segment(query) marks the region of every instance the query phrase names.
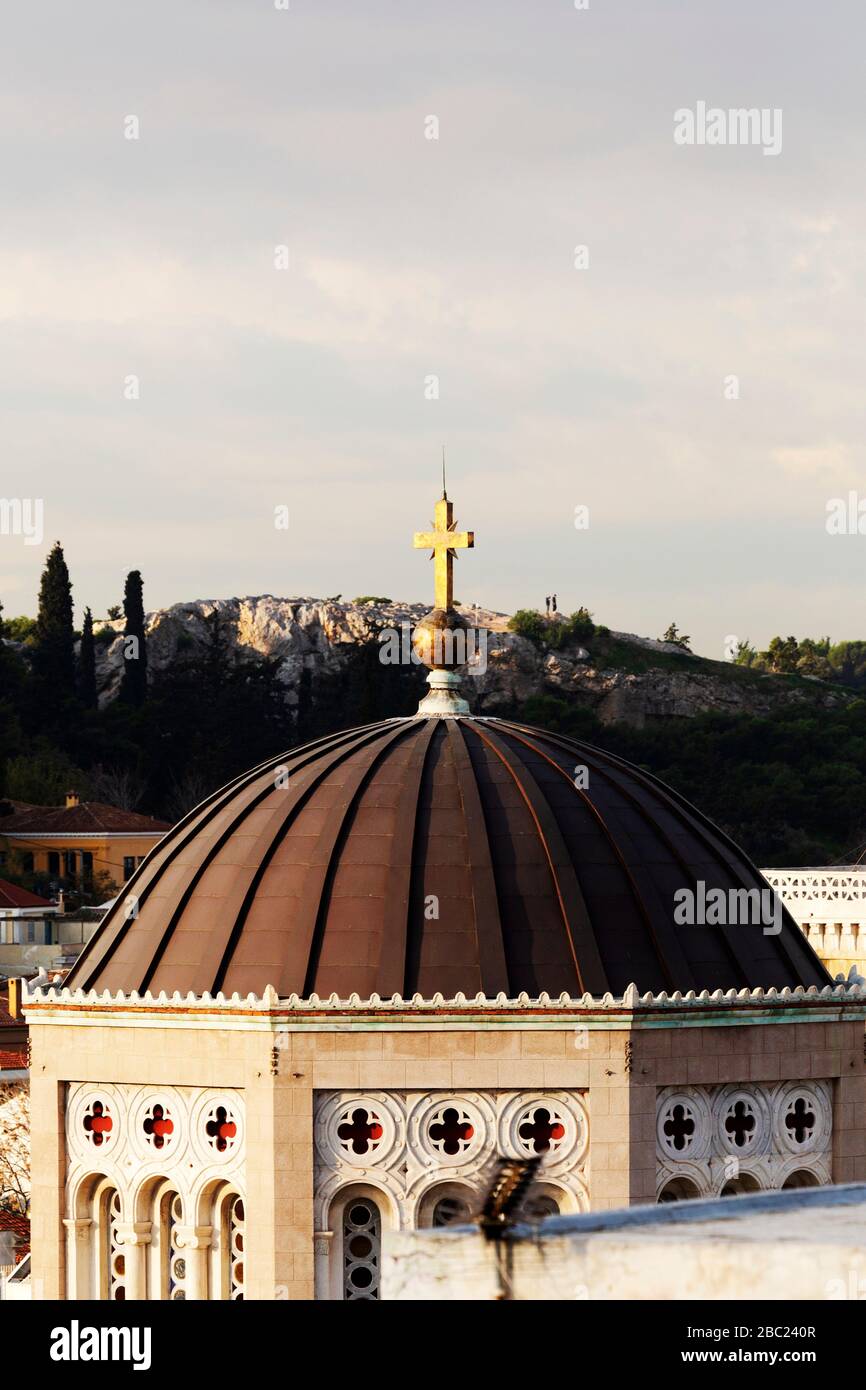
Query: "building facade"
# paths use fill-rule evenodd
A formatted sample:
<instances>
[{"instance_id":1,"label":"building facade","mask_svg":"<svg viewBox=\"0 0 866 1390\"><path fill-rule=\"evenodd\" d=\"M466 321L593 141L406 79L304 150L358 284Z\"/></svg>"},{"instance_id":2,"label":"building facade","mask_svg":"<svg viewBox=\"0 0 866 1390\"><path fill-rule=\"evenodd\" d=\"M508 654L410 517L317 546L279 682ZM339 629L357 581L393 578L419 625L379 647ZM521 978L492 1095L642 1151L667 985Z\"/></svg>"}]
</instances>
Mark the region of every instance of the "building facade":
<instances>
[{"instance_id":1,"label":"building facade","mask_svg":"<svg viewBox=\"0 0 866 1390\"><path fill-rule=\"evenodd\" d=\"M115 890L123 886L170 827L155 818L98 802L81 802L75 793L68 793L65 806L48 807L5 802L6 814L0 813L0 867L26 876L45 891L89 891L102 885Z\"/></svg>"},{"instance_id":2,"label":"building facade","mask_svg":"<svg viewBox=\"0 0 866 1390\"><path fill-rule=\"evenodd\" d=\"M336 733L251 769L196 807L147 855L60 989L37 990L29 1000L33 1134L32 1262L35 1297L126 1299L378 1299L391 1234L450 1222L476 1210L498 1154L540 1160L531 1205L535 1217L726 1193L836 1183L866 1177L863 985L835 984L794 921L741 850L685 800L642 770L588 745L512 721L472 717L459 691L458 663L441 653L467 625L451 601L453 547L473 545L442 494L432 530L415 536L436 558L437 605L416 629L415 646L431 669L419 714Z\"/></svg>"},{"instance_id":3,"label":"building facade","mask_svg":"<svg viewBox=\"0 0 866 1390\"><path fill-rule=\"evenodd\" d=\"M259 999L108 998L51 990L34 997L28 1008L32 1045L34 1294L46 1298L346 1299L388 1297L380 1278L391 1233L447 1223L476 1209L494 1154L542 1155L536 1214L573 1213L677 1199L866 1179L866 1080L863 1057L864 994L860 986L822 988L663 999L627 991L625 998L391 1001L279 1000L271 990Z\"/></svg>"},{"instance_id":4,"label":"building facade","mask_svg":"<svg viewBox=\"0 0 866 1390\"><path fill-rule=\"evenodd\" d=\"M762 871L770 886L776 891L831 974L866 973L866 868L860 865L796 869L766 869Z\"/></svg>"}]
</instances>

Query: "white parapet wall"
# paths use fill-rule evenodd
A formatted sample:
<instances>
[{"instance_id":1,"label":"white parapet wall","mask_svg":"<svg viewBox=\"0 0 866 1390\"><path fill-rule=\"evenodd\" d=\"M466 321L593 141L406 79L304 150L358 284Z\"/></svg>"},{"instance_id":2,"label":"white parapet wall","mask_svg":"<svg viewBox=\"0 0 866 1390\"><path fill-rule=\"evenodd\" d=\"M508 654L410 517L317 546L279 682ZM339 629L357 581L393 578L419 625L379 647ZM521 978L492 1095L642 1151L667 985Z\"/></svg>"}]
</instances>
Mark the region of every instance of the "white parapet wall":
<instances>
[{"instance_id":1,"label":"white parapet wall","mask_svg":"<svg viewBox=\"0 0 866 1390\"><path fill-rule=\"evenodd\" d=\"M848 973L853 964L861 974L866 962L866 866L791 869L762 869L761 873L783 902L831 973Z\"/></svg>"},{"instance_id":2,"label":"white parapet wall","mask_svg":"<svg viewBox=\"0 0 866 1390\"><path fill-rule=\"evenodd\" d=\"M866 1298L866 1183L633 1208L618 1211L551 1218L534 1226L517 1226L503 1239L489 1239L475 1226L393 1233L384 1259L382 1289L387 1300L552 1300L557 1301L721 1299L756 1300L833 1300Z\"/></svg>"}]
</instances>

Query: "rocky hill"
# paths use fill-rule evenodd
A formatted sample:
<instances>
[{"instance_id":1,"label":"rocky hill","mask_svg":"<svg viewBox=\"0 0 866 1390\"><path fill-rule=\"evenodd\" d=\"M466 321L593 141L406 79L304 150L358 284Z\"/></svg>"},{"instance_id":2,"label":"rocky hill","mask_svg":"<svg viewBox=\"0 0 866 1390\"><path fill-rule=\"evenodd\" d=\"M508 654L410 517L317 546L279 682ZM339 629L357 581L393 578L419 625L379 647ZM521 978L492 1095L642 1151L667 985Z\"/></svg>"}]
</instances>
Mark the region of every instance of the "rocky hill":
<instances>
[{"instance_id":1,"label":"rocky hill","mask_svg":"<svg viewBox=\"0 0 866 1390\"><path fill-rule=\"evenodd\" d=\"M782 706L805 705L839 709L854 697L845 689L808 678L769 675L691 655L673 644L600 629L583 646L574 643L557 646L509 632L507 614L479 609L463 609L467 619L488 630L486 670L463 679L466 696L475 713L504 714L543 694L593 709L602 723L626 723L635 727L712 712L763 716ZM302 680L315 691L318 680L345 674L359 648L379 642L381 632L406 633L427 610L427 605L371 602L361 604L307 597L287 598L264 596L182 603L150 613L147 620L148 668L152 678L180 657L191 657L211 640L215 614L228 659L236 663L273 659L289 705L297 706ZM122 622L105 623L97 635L97 679L101 707L111 703L118 692L123 666Z\"/></svg>"}]
</instances>

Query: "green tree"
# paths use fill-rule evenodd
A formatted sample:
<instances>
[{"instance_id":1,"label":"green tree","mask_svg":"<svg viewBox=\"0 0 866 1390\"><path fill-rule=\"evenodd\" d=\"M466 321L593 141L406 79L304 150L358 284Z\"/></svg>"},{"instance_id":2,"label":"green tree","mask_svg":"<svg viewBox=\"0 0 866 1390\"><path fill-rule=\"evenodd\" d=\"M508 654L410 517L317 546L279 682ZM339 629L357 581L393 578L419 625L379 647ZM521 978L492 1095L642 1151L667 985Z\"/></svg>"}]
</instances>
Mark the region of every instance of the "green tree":
<instances>
[{"instance_id":1,"label":"green tree","mask_svg":"<svg viewBox=\"0 0 866 1390\"><path fill-rule=\"evenodd\" d=\"M668 627L660 640L664 642L673 644L680 647L684 650L689 651L691 638L687 635L680 633L675 623L671 623Z\"/></svg>"},{"instance_id":2,"label":"green tree","mask_svg":"<svg viewBox=\"0 0 866 1390\"><path fill-rule=\"evenodd\" d=\"M789 635L785 640L777 636L772 639L764 655L769 671L780 674L787 674L796 672L799 656L799 647L798 638Z\"/></svg>"},{"instance_id":3,"label":"green tree","mask_svg":"<svg viewBox=\"0 0 866 1390\"><path fill-rule=\"evenodd\" d=\"M519 610L508 620L508 629L538 644L542 643L546 637L548 624L543 616L535 610Z\"/></svg>"},{"instance_id":4,"label":"green tree","mask_svg":"<svg viewBox=\"0 0 866 1390\"><path fill-rule=\"evenodd\" d=\"M829 638L816 639L804 638L799 642L799 652L796 669L802 675L816 677L827 680L833 679L835 674L828 658L830 646Z\"/></svg>"},{"instance_id":5,"label":"green tree","mask_svg":"<svg viewBox=\"0 0 866 1390\"><path fill-rule=\"evenodd\" d=\"M79 692L82 703L86 708L96 708L97 701L95 652L92 611L87 606L84 616L81 640L79 648Z\"/></svg>"},{"instance_id":6,"label":"green tree","mask_svg":"<svg viewBox=\"0 0 866 1390\"><path fill-rule=\"evenodd\" d=\"M5 771L7 759L17 752L21 743L21 732L17 711L17 706L23 682L23 673L20 662L12 651L6 648L3 638L4 625L2 620L3 606L0 602L0 788L5 784Z\"/></svg>"},{"instance_id":7,"label":"green tree","mask_svg":"<svg viewBox=\"0 0 866 1390\"><path fill-rule=\"evenodd\" d=\"M56 726L68 701L74 697L76 684L72 590L69 574L61 544L56 541L50 552L41 578L38 610L32 660L35 691L33 715L37 728L44 732Z\"/></svg>"},{"instance_id":8,"label":"green tree","mask_svg":"<svg viewBox=\"0 0 866 1390\"><path fill-rule=\"evenodd\" d=\"M733 663L739 665L750 668L757 666L760 660L758 650L746 639L738 640L736 651L733 657Z\"/></svg>"},{"instance_id":9,"label":"green tree","mask_svg":"<svg viewBox=\"0 0 866 1390\"><path fill-rule=\"evenodd\" d=\"M67 791L74 786L84 798L89 794L89 781L85 773L64 754L44 741L40 741L34 750L12 757L7 765L4 789L6 797L37 805L62 805Z\"/></svg>"},{"instance_id":10,"label":"green tree","mask_svg":"<svg viewBox=\"0 0 866 1390\"><path fill-rule=\"evenodd\" d=\"M8 640L31 644L35 638L37 624L35 619L23 615L5 620L2 626L2 633Z\"/></svg>"},{"instance_id":11,"label":"green tree","mask_svg":"<svg viewBox=\"0 0 866 1390\"><path fill-rule=\"evenodd\" d=\"M144 607L143 602L143 583L140 571L134 569L126 577L123 606L125 619L124 638L124 668L119 697L126 703L133 706L142 706L147 696L147 662Z\"/></svg>"},{"instance_id":12,"label":"green tree","mask_svg":"<svg viewBox=\"0 0 866 1390\"><path fill-rule=\"evenodd\" d=\"M866 641L843 641L830 648L828 660L836 678L843 683L859 689L866 687Z\"/></svg>"}]
</instances>

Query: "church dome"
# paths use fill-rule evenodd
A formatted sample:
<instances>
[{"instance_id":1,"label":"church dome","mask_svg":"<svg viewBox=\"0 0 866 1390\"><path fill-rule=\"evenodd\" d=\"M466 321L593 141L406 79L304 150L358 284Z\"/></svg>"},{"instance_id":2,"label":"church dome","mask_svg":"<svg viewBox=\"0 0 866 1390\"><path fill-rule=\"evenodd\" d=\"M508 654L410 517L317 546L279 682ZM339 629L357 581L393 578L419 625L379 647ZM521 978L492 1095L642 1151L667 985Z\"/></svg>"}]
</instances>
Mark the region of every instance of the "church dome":
<instances>
[{"instance_id":1,"label":"church dome","mask_svg":"<svg viewBox=\"0 0 866 1390\"><path fill-rule=\"evenodd\" d=\"M677 922L675 893L768 889L764 879L735 844L680 796L644 771L592 746L506 720L421 715L341 732L296 749L241 776L193 810L150 853L106 917L67 980L71 988L259 994L270 984L282 995L445 995L616 994L633 982L643 991L825 985L830 979L789 914L779 905L778 934L766 933L762 925L706 926Z\"/></svg>"}]
</instances>

